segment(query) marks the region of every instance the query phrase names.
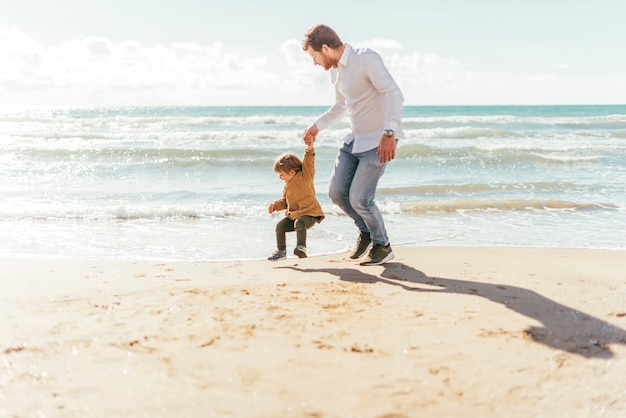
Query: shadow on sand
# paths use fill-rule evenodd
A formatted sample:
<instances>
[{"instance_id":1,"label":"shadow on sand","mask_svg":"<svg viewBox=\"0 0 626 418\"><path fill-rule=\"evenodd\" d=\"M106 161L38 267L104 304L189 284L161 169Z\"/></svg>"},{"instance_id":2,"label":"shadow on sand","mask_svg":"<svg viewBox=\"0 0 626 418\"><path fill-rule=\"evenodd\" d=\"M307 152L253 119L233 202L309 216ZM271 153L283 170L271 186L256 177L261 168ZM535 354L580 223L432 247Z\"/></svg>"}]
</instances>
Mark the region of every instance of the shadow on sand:
<instances>
[{"instance_id":1,"label":"shadow on sand","mask_svg":"<svg viewBox=\"0 0 626 418\"><path fill-rule=\"evenodd\" d=\"M614 357L609 344L626 344L626 331L609 323L551 300L531 290L513 286L428 276L416 269L401 263L393 262L383 265L384 270L380 276L365 273L354 268L338 268L304 269L293 266L285 267L301 272L321 272L336 276L343 281L359 283L382 283L400 287L407 291L464 294L487 299L543 324L542 327L531 326L524 332L535 341L553 348L589 358L607 358ZM420 284L427 285L430 288L415 287ZM433 285L440 289L432 289Z\"/></svg>"}]
</instances>

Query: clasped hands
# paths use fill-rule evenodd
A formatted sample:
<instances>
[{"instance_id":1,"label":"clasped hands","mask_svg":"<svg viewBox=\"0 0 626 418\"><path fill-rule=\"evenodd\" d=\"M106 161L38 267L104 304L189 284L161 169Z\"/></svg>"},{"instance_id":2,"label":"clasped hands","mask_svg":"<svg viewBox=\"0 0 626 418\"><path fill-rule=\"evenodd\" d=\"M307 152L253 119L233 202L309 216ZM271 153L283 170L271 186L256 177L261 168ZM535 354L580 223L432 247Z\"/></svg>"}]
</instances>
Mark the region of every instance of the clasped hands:
<instances>
[{"instance_id":1,"label":"clasped hands","mask_svg":"<svg viewBox=\"0 0 626 418\"><path fill-rule=\"evenodd\" d=\"M396 141L394 136L390 137L386 135L382 135L379 145L377 153L379 156L381 163L385 163L390 161L395 158L396 145ZM306 145L311 148L316 139L316 137L319 132L319 130L315 124L312 124L304 130L302 137Z\"/></svg>"}]
</instances>

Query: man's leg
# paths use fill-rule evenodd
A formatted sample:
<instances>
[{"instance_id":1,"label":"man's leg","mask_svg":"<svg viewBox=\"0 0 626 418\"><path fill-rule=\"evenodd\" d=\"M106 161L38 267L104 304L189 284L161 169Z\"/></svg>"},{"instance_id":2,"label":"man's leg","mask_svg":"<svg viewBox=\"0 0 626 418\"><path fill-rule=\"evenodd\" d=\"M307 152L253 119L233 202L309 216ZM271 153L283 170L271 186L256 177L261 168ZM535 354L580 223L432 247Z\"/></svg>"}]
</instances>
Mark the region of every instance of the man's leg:
<instances>
[{"instance_id":1,"label":"man's leg","mask_svg":"<svg viewBox=\"0 0 626 418\"><path fill-rule=\"evenodd\" d=\"M382 215L375 202L376 191L378 183L384 172L387 163L381 163L376 149L374 149L354 156L360 160L353 178L349 193L350 206L356 212L363 221L370 232L372 242L379 245L386 246L389 242L387 233Z\"/></svg>"},{"instance_id":2,"label":"man's leg","mask_svg":"<svg viewBox=\"0 0 626 418\"><path fill-rule=\"evenodd\" d=\"M343 144L338 153L330 180L329 187L329 196L334 203L344 211L354 222L358 229L362 232L369 232L367 225L361 216L352 206L350 199L350 193L354 175L357 170L360 160L351 154L352 144Z\"/></svg>"}]
</instances>

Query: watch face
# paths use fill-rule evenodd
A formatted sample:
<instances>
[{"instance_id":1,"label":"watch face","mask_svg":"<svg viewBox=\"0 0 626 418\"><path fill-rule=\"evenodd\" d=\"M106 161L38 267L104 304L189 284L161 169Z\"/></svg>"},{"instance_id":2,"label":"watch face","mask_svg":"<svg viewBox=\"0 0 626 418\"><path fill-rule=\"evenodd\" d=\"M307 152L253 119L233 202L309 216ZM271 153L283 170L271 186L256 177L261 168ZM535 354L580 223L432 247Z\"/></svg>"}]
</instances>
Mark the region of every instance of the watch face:
<instances>
[{"instance_id":1,"label":"watch face","mask_svg":"<svg viewBox=\"0 0 626 418\"><path fill-rule=\"evenodd\" d=\"M390 137L394 135L394 131L392 130L385 130L385 134L388 136L390 136Z\"/></svg>"}]
</instances>

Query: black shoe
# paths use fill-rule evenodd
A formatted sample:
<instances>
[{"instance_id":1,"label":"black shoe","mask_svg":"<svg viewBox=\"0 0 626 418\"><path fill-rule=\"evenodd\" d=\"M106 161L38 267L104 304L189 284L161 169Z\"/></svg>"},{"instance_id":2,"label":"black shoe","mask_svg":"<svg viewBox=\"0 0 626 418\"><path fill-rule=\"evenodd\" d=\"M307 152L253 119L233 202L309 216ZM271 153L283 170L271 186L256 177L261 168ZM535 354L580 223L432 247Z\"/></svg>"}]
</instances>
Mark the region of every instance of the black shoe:
<instances>
[{"instance_id":1,"label":"black shoe","mask_svg":"<svg viewBox=\"0 0 626 418\"><path fill-rule=\"evenodd\" d=\"M285 250L277 250L271 255L273 256L268 257L268 260L273 261L278 261L287 258Z\"/></svg>"},{"instance_id":2,"label":"black shoe","mask_svg":"<svg viewBox=\"0 0 626 418\"><path fill-rule=\"evenodd\" d=\"M395 256L393 252L390 244L385 246L378 244L374 244L368 255L360 262L360 265L365 266L380 265L394 258Z\"/></svg>"},{"instance_id":3,"label":"black shoe","mask_svg":"<svg viewBox=\"0 0 626 418\"><path fill-rule=\"evenodd\" d=\"M357 259L361 257L367 250L371 243L371 238L369 232L365 232L361 231L354 248L348 257L351 259Z\"/></svg>"},{"instance_id":4,"label":"black shoe","mask_svg":"<svg viewBox=\"0 0 626 418\"><path fill-rule=\"evenodd\" d=\"M294 254L300 258L306 258L307 256L306 251L306 247L303 245L297 245L295 249L294 250Z\"/></svg>"}]
</instances>

